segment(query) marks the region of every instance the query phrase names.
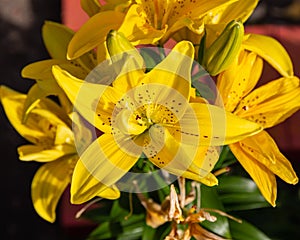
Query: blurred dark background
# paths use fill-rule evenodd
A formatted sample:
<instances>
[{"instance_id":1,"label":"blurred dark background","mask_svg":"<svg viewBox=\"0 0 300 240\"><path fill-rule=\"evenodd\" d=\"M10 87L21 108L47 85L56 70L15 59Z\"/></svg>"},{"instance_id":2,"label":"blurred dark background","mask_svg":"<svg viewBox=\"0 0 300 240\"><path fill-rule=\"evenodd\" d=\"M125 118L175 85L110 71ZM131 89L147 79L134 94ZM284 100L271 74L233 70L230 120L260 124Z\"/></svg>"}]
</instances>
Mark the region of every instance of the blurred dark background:
<instances>
[{"instance_id":1,"label":"blurred dark background","mask_svg":"<svg viewBox=\"0 0 300 240\"><path fill-rule=\"evenodd\" d=\"M35 172L40 165L36 163L24 163L18 160L16 147L25 142L10 125L1 106L0 115L1 177L0 185L1 189L1 226L0 239L6 240L25 239L37 240L58 239L72 239L62 226L59 221L53 224L46 222L37 215L32 206L30 194L30 184ZM34 82L21 78L20 71L27 64L35 61L49 58L41 38L41 27L45 20L61 22L61 0L0 0L0 83L25 93ZM274 233L277 239L300 239L299 228L300 220L298 214L300 214L299 187L290 187L279 181L279 200L281 204L278 209L263 209L255 211L249 215L249 220L254 221L267 233ZM300 0L262 0L247 24L275 23L277 24L300 25ZM300 170L298 157L300 151L286 152L300 175Z\"/></svg>"},{"instance_id":2,"label":"blurred dark background","mask_svg":"<svg viewBox=\"0 0 300 240\"><path fill-rule=\"evenodd\" d=\"M1 200L0 209L1 217L1 228L0 239L6 240L27 239L37 240L38 239L63 239L63 233L58 226L58 223L50 224L39 217L32 206L30 192L30 184L35 172L40 164L31 162L20 162L15 148L25 142L17 133L8 122L1 106L0 113L0 135L1 157ZM26 64L42 59L50 58L49 57L43 45L41 37L41 27L45 20L61 21L61 5L60 0L0 0L0 79L1 85L3 84L22 92L26 92L33 83L31 80L23 79L20 75L21 70Z\"/></svg>"}]
</instances>

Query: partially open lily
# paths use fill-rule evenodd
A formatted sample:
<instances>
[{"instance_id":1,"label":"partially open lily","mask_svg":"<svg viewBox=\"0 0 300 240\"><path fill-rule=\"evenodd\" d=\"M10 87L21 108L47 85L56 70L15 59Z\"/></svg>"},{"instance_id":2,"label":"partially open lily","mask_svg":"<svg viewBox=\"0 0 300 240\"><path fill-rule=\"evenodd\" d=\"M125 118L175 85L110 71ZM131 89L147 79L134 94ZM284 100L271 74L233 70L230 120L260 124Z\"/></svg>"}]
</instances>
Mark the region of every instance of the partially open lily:
<instances>
[{"instance_id":1,"label":"partially open lily","mask_svg":"<svg viewBox=\"0 0 300 240\"><path fill-rule=\"evenodd\" d=\"M260 131L261 127L255 123L251 123L226 112L222 109L208 104L204 101L192 102L195 97L195 90L191 88L191 67L193 62L194 48L190 42L183 41L177 44L165 59L149 72L144 74L144 70L138 67L144 64L136 62L140 59L130 55L118 77L112 82L112 86L85 82L75 77L58 67L53 67L53 73L59 84L64 90L76 108L86 119L103 133L82 155L75 169L76 181L72 183L72 191L88 191L91 180L100 189L114 184L131 169L143 153L155 165L173 174L202 182L208 185L213 185L217 183L217 179L210 172L218 158L217 150L213 147L238 141Z\"/></svg>"},{"instance_id":2,"label":"partially open lily","mask_svg":"<svg viewBox=\"0 0 300 240\"><path fill-rule=\"evenodd\" d=\"M73 134L70 129L71 125L71 121L64 111L57 105L48 99L42 100L31 112L27 119L26 124L22 124L22 117L23 107L26 97L26 95L12 90L1 85L1 101L7 116L10 122L19 133L32 144L18 147L20 159L24 161L29 161L33 160L41 162L48 162L41 166L35 175L32 182L32 198L33 204L37 212L41 217L50 222L55 222L55 210L60 197L71 180L71 174L78 158L76 150L73 141Z\"/></svg>"},{"instance_id":3,"label":"partially open lily","mask_svg":"<svg viewBox=\"0 0 300 240\"><path fill-rule=\"evenodd\" d=\"M36 161L44 163L37 171L32 181L31 189L32 201L35 209L41 217L50 222L54 222L56 218L55 209L62 194L71 182L73 171L78 159L77 150L74 143L74 136L71 127L72 122L70 118L63 109L51 100L46 98L42 100L31 110L25 123L22 122L22 115L25 101L27 96L3 86L1 86L0 93L2 105L10 122L17 131L22 136L31 143L18 147L19 158L23 161ZM119 196L119 193L107 189L107 193L97 194L102 197L115 198ZM84 132L80 129L85 126L75 114L72 120L77 127L79 132ZM87 141L92 136L86 135L82 136Z\"/></svg>"},{"instance_id":4,"label":"partially open lily","mask_svg":"<svg viewBox=\"0 0 300 240\"><path fill-rule=\"evenodd\" d=\"M67 60L66 56L67 54L67 47L70 40L74 34L72 30L62 24L49 21L46 21L42 28L42 35L45 46L51 58L51 59L44 60L35 62L28 65L23 68L21 73L24 78L34 79L36 82L28 92L25 104L23 121L25 121L28 114L42 98L52 95L58 96L60 102L69 113L72 109L69 102L61 88L57 84L52 74L52 65L58 65L72 73L74 75L81 78L85 78L91 70L95 67L96 63L95 55L91 52L71 61Z\"/></svg>"},{"instance_id":5,"label":"partially open lily","mask_svg":"<svg viewBox=\"0 0 300 240\"><path fill-rule=\"evenodd\" d=\"M300 89L299 80L296 76L288 77L283 77L268 83L254 90L253 90L261 75L263 61L257 54L246 51L242 51L234 63L225 71L219 75L217 84L225 109L241 117L260 124L264 128L268 128L277 125L289 117L295 112L300 109ZM275 206L277 191L275 174L288 183L293 184L297 183L298 179L289 161L280 152L273 139L265 130L259 133L235 143L229 145L231 150L245 169L255 181L263 195L269 203Z\"/></svg>"}]
</instances>

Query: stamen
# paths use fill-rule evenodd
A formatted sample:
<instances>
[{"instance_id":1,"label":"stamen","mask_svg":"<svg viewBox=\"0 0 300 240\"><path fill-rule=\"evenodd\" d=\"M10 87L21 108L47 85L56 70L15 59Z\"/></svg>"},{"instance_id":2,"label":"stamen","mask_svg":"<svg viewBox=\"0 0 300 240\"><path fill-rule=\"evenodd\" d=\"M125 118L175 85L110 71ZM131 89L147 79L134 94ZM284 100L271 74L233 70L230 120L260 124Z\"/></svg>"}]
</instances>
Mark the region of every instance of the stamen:
<instances>
[{"instance_id":1,"label":"stamen","mask_svg":"<svg viewBox=\"0 0 300 240\"><path fill-rule=\"evenodd\" d=\"M192 182L192 187L196 187L197 205L196 203L197 209L197 211L200 211L201 203L201 188L200 190L201 184L197 182L192 181L194 182Z\"/></svg>"},{"instance_id":2,"label":"stamen","mask_svg":"<svg viewBox=\"0 0 300 240\"><path fill-rule=\"evenodd\" d=\"M159 28L158 24L159 12L159 8L157 0L155 0L154 2L153 0L154 7L153 5L154 9L154 28L158 29Z\"/></svg>"},{"instance_id":3,"label":"stamen","mask_svg":"<svg viewBox=\"0 0 300 240\"><path fill-rule=\"evenodd\" d=\"M78 219L82 216L82 215L89 207L97 202L101 201L103 198L97 198L93 200L88 203L76 213L75 218Z\"/></svg>"},{"instance_id":4,"label":"stamen","mask_svg":"<svg viewBox=\"0 0 300 240\"><path fill-rule=\"evenodd\" d=\"M129 217L132 216L133 212L133 205L132 196L132 192L130 192L129 195L129 204L130 212L123 218L126 220L128 220Z\"/></svg>"},{"instance_id":5,"label":"stamen","mask_svg":"<svg viewBox=\"0 0 300 240\"><path fill-rule=\"evenodd\" d=\"M215 176L218 176L225 173L227 173L232 169L229 167L226 167L222 168L218 170L213 173Z\"/></svg>"},{"instance_id":6,"label":"stamen","mask_svg":"<svg viewBox=\"0 0 300 240\"><path fill-rule=\"evenodd\" d=\"M178 181L180 192L180 207L183 209L185 205L186 192L185 185L185 179L184 177L180 177L179 176Z\"/></svg>"}]
</instances>

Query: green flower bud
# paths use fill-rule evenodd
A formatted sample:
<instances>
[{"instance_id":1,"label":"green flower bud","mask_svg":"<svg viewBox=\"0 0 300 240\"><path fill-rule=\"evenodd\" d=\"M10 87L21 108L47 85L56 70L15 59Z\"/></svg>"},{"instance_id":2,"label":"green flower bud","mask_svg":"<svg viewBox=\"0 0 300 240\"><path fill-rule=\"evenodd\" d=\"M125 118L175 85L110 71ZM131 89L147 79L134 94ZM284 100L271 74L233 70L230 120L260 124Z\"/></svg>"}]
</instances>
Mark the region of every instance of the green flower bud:
<instances>
[{"instance_id":1,"label":"green flower bud","mask_svg":"<svg viewBox=\"0 0 300 240\"><path fill-rule=\"evenodd\" d=\"M213 76L218 74L228 68L230 64L231 64L238 53L240 49L242 42L244 34L244 28L243 23L239 21L234 20L227 24L225 28L218 38L214 41L208 49L204 50L203 59L202 63L204 68Z\"/></svg>"},{"instance_id":2,"label":"green flower bud","mask_svg":"<svg viewBox=\"0 0 300 240\"><path fill-rule=\"evenodd\" d=\"M130 62L134 64L137 67L131 67L131 69L139 69L143 68L144 64L144 61L142 57L137 50L124 35L124 34L115 30L111 30L108 34L107 36L106 43L108 52L111 58L110 59L117 73L120 73L121 69L127 64Z\"/></svg>"},{"instance_id":3,"label":"green flower bud","mask_svg":"<svg viewBox=\"0 0 300 240\"><path fill-rule=\"evenodd\" d=\"M106 41L108 51L111 57L116 55L124 53L130 51L136 51L136 49L134 47L124 35L124 34L115 30L112 30L108 33Z\"/></svg>"}]
</instances>

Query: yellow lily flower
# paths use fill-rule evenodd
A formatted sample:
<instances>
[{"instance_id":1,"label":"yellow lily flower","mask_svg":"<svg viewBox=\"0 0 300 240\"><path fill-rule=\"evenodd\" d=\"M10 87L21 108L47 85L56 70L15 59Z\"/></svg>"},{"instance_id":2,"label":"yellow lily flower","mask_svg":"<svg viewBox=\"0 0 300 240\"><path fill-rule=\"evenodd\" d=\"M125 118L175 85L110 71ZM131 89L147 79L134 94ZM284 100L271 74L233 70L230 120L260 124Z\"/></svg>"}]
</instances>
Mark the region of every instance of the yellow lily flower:
<instances>
[{"instance_id":1,"label":"yellow lily flower","mask_svg":"<svg viewBox=\"0 0 300 240\"><path fill-rule=\"evenodd\" d=\"M19 133L33 145L25 145L18 147L18 151L20 160L27 161L35 160L41 162L48 162L40 167L34 177L32 183L32 199L34 207L37 212L41 217L50 222L55 222L55 210L60 197L71 180L71 174L76 162L78 158L75 147L73 143L73 135L70 128L71 122L69 118L61 108L53 102L48 99L44 99L37 104L35 109L32 110L27 119L26 124L22 124L22 118L23 106L27 95L15 91L4 86L1 86L1 101L7 116L10 122Z\"/></svg>"},{"instance_id":2,"label":"yellow lily flower","mask_svg":"<svg viewBox=\"0 0 300 240\"><path fill-rule=\"evenodd\" d=\"M144 44L162 44L172 37L174 33L185 27L190 29L199 33L204 30L195 27L196 22L201 21L203 24L203 18L211 11L216 11L238 0L221 0L211 1L203 0L185 1L175 0L171 1L159 0L135 0L136 4L132 4L126 13L118 11L106 11L98 13L89 19L78 31L71 40L68 50L68 58L74 59L91 50L98 47L98 56L105 56L105 40L107 35L110 30L117 30L125 35L133 45Z\"/></svg>"},{"instance_id":3,"label":"yellow lily flower","mask_svg":"<svg viewBox=\"0 0 300 240\"><path fill-rule=\"evenodd\" d=\"M63 89L77 110L93 125L103 133L97 140L92 143L82 155L74 171L76 182L72 182L71 192L86 191L98 183L102 183L102 188L113 185L133 167L143 153L156 166L178 176L182 176L202 182L208 185L216 185L217 179L210 172L218 158L218 153L214 146L218 146L238 141L262 130L258 125L234 116L215 106L208 104L203 101L193 101L195 93L191 87L191 67L193 62L194 52L193 46L190 42L184 41L177 44L165 59L149 72L145 74L143 69L138 67L144 64L137 62L140 58L135 58L134 54L129 56L121 72L113 82L111 86L107 85L85 82L73 76L57 66L53 67L53 73L58 83Z\"/></svg>"},{"instance_id":4,"label":"yellow lily flower","mask_svg":"<svg viewBox=\"0 0 300 240\"><path fill-rule=\"evenodd\" d=\"M84 79L88 74L96 65L96 60L93 52L90 52L77 59L70 61L66 59L68 43L74 34L72 30L61 24L53 22L46 21L42 28L42 34L44 43L52 59L49 59L35 62L28 65L23 68L21 73L22 77L36 80L36 84L34 84L28 92L25 104L23 121L26 121L27 116L31 110L41 99L53 94L59 97L60 102L69 113L72 110L69 102L61 88L57 84L51 70L53 65L58 65L67 70L76 76Z\"/></svg>"},{"instance_id":5,"label":"yellow lily flower","mask_svg":"<svg viewBox=\"0 0 300 240\"><path fill-rule=\"evenodd\" d=\"M2 85L0 91L1 101L9 121L18 132L22 136L32 144L29 144L18 147L19 158L23 161L36 161L45 163L37 170L32 181L31 190L32 201L36 211L41 217L50 222L54 222L56 218L56 207L61 196L67 187L71 182L73 170L78 159L77 149L74 144L74 137L71 128L71 120L64 110L51 100L45 98L38 103L31 111L27 118L26 123L22 123L22 115L25 101L27 96ZM82 123L74 115L73 120L78 128L82 128ZM104 197L110 192L110 188L105 192L98 195ZM91 136L85 135L84 137L86 141ZM114 195L115 198L119 196L118 191Z\"/></svg>"},{"instance_id":6,"label":"yellow lily flower","mask_svg":"<svg viewBox=\"0 0 300 240\"><path fill-rule=\"evenodd\" d=\"M227 24L233 20L239 21L243 23L247 20L252 13L256 7L259 1L257 0L239 0L231 3L222 7L210 11L202 18L204 19L199 20L195 27L197 26L197 31L186 27L182 29L175 33L173 37L176 41L187 40L191 41L193 44L198 45L202 36L203 37L204 29L208 28L212 28L216 25L222 25L224 29ZM220 29L219 31L220 33L223 29Z\"/></svg>"},{"instance_id":7,"label":"yellow lily flower","mask_svg":"<svg viewBox=\"0 0 300 240\"><path fill-rule=\"evenodd\" d=\"M224 103L225 109L241 117L259 124L264 128L268 128L276 125L282 122L289 117L300 108L300 93L299 80L296 76L290 77L284 77L280 78L253 90L260 77L262 69L263 61L257 54L246 51L242 51L239 56L231 66L225 71L219 75L217 85L220 93L220 97ZM273 139L266 131L262 132L242 140L237 143L229 144L230 148L241 164L257 184L262 194L271 205L275 206L277 192L275 174L288 183L293 184L297 183L298 179L290 163L280 152Z\"/></svg>"}]
</instances>

